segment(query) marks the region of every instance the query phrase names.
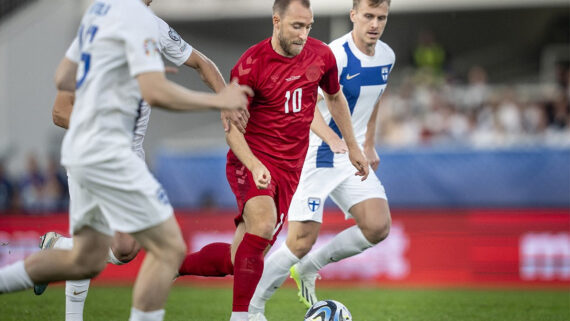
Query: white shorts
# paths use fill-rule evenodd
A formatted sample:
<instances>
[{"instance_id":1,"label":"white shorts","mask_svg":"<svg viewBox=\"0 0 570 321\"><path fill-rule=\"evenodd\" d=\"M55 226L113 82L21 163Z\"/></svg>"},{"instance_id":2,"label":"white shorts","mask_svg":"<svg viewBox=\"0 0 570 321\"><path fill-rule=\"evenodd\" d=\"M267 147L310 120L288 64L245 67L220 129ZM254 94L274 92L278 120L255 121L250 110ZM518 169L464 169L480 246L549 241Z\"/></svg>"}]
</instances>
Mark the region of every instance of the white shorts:
<instances>
[{"instance_id":1,"label":"white shorts","mask_svg":"<svg viewBox=\"0 0 570 321\"><path fill-rule=\"evenodd\" d=\"M145 163L133 152L123 153L113 160L92 165L68 166L68 175L70 198L70 231L72 235L86 225L102 233L112 236L115 231L131 233L143 230L162 223L173 215L173 210L163 189L149 171Z\"/></svg>"},{"instance_id":2,"label":"white shorts","mask_svg":"<svg viewBox=\"0 0 570 321\"><path fill-rule=\"evenodd\" d=\"M298 187L292 199L288 214L288 221L314 221L322 223L323 209L325 200L329 196L338 206L344 213L347 219L353 216L349 212L351 207L365 200L375 198L387 199L384 187L372 169L367 179L361 182L361 176L355 176L356 170L348 160L339 164L335 162L335 167L331 168L316 168L313 166L304 167L300 179Z\"/></svg>"}]
</instances>

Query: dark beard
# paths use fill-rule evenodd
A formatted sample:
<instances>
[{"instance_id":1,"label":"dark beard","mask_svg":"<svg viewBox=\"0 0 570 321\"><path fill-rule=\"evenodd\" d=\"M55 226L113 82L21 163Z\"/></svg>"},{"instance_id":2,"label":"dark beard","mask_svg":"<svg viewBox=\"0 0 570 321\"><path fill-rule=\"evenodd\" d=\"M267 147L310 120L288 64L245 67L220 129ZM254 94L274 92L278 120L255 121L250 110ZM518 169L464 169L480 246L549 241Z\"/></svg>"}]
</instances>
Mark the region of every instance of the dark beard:
<instances>
[{"instance_id":1,"label":"dark beard","mask_svg":"<svg viewBox=\"0 0 570 321\"><path fill-rule=\"evenodd\" d=\"M296 54L295 54L290 51L290 47L288 42L287 41L287 40L282 37L281 33L278 34L278 39L281 47L284 52L287 56L296 56Z\"/></svg>"}]
</instances>

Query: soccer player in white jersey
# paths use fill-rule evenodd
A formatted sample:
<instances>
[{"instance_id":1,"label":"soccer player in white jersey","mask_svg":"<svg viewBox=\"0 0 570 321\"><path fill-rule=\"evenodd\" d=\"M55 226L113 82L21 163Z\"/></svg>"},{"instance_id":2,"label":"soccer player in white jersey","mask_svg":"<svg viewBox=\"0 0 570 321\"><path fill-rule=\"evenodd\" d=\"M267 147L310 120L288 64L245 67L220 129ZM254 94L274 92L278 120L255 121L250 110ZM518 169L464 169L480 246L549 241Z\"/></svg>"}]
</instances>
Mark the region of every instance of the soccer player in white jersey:
<instances>
[{"instance_id":1,"label":"soccer player in white jersey","mask_svg":"<svg viewBox=\"0 0 570 321\"><path fill-rule=\"evenodd\" d=\"M141 0L100 0L93 3L84 14L77 36L56 73L56 84L59 91L76 92L76 98L68 129L62 145L62 163L68 171L70 184L74 190L70 207L70 230L73 235L73 247L70 251L54 249L35 253L23 260L0 269L0 294L27 289L33 285L54 281L92 278L104 269L114 230L131 234L147 253L135 282L130 320L163 320L164 306L171 284L186 251L180 230L173 216L173 210L163 189L150 173L143 160L132 150L133 132L140 103L143 99L153 106L182 111L201 109L246 108L249 96L254 95L250 88L233 83L218 94L209 94L190 91L167 80L164 75L164 66L158 49L159 29L153 14Z\"/></svg>"},{"instance_id":2,"label":"soccer player in white jersey","mask_svg":"<svg viewBox=\"0 0 570 321\"><path fill-rule=\"evenodd\" d=\"M261 280L250 303L249 312L260 320L264 320L265 303L286 278L290 271L299 288L301 301L308 307L317 301L314 286L318 271L325 265L360 253L385 239L388 235L391 223L390 213L384 188L372 170L367 180L362 181L355 175L345 151L346 147L325 103L322 99L318 105L322 118L317 112L311 128L310 144L303 168L299 185L292 200L288 215L289 225L286 242L267 258ZM395 61L394 52L388 45L379 40L386 25L391 0L353 0L353 7L349 14L354 27L351 32L335 40L329 45L336 57L340 84L349 104L355 135L373 169L377 169L379 161L374 142L377 112L380 99ZM347 218L354 217L356 224L338 234L327 244L315 251L309 253L317 238L322 220L324 202L328 195L343 211Z\"/></svg>"},{"instance_id":3,"label":"soccer player in white jersey","mask_svg":"<svg viewBox=\"0 0 570 321\"><path fill-rule=\"evenodd\" d=\"M159 49L163 56L178 66L185 65L194 69L199 73L205 84L217 92L221 91L225 86L225 82L218 68L213 62L182 39L178 33L160 18L155 16L159 27ZM90 279L66 281L66 312L65 317L66 321L83 321L83 310L89 287ZM129 262L135 258L140 249L140 245L129 234L116 232L108 255L107 262L117 265L121 265ZM144 160L145 155L143 144L152 108L145 102L141 103L135 127L132 148L139 157ZM67 129L73 105L74 92L58 91L53 108L53 119L55 124L63 128ZM73 245L72 238L65 237L53 232L47 232L41 239L40 248L45 249L53 248L60 249L71 249ZM233 121L236 126L246 126L240 122L247 119L247 114L243 114L239 111L227 111L225 117ZM40 295L45 291L47 284L34 285L35 294Z\"/></svg>"}]
</instances>

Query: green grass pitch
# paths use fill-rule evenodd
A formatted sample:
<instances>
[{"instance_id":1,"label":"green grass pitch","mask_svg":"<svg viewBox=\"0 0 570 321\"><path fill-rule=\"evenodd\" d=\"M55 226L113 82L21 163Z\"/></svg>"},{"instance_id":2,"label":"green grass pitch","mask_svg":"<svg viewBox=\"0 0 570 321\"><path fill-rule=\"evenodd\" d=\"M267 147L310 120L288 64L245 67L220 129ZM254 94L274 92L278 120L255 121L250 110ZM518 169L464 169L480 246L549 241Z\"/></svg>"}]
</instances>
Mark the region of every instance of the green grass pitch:
<instances>
[{"instance_id":1,"label":"green grass pitch","mask_svg":"<svg viewBox=\"0 0 570 321\"><path fill-rule=\"evenodd\" d=\"M319 297L338 300L348 307L356 321L522 321L570 321L570 289L553 291L525 290L448 290L348 288L327 288L318 289ZM195 287L184 285L173 286L166 308L166 320L194 321L229 320L232 293L230 288L219 287L215 288ZM64 320L64 287L51 285L43 296L35 296L31 290L24 292L0 295L0 321L50 320ZM130 308L131 294L131 287L110 287L92 286L86 304L84 320L127 320ZM306 309L297 300L295 289L288 287L279 290L267 306L266 315L269 321L302 321Z\"/></svg>"}]
</instances>

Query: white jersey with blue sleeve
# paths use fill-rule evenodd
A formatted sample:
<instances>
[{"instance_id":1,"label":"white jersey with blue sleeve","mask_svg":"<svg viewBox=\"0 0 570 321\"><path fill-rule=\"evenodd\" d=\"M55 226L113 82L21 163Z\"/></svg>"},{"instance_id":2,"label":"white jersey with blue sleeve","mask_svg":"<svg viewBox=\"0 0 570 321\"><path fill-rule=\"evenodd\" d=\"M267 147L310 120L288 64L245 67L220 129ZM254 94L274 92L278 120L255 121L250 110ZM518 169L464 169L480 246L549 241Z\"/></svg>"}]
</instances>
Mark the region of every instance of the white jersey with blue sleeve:
<instances>
[{"instance_id":1,"label":"white jersey with blue sleeve","mask_svg":"<svg viewBox=\"0 0 570 321\"><path fill-rule=\"evenodd\" d=\"M90 164L107 160L115 157L118 151L131 149L133 139L133 133L141 105L142 97L135 77L141 73L163 71L164 67L158 48L159 36L157 23L152 12L139 0L101 0L93 3L83 16L77 37L67 54L68 58L79 63L76 87L76 98L68 129L62 145L62 162L64 166Z\"/></svg>"},{"instance_id":2,"label":"white jersey with blue sleeve","mask_svg":"<svg viewBox=\"0 0 570 321\"><path fill-rule=\"evenodd\" d=\"M70 188L70 232L74 233L87 226L110 236L116 231L131 233L144 230L157 225L172 217L173 210L162 187L149 171L143 160L132 150L135 128L143 102L136 76L149 72L164 72L164 66L159 50L159 28L153 13L139 0L97 0L87 10L82 19L77 37L65 55L79 64L76 81L76 97L69 125L62 146L62 164L67 168Z\"/></svg>"},{"instance_id":3,"label":"white jersey with blue sleeve","mask_svg":"<svg viewBox=\"0 0 570 321\"><path fill-rule=\"evenodd\" d=\"M360 177L354 175L355 171L349 159L348 154L334 154L326 143L311 131L309 148L305 161L297 189L292 199L288 215L289 221L311 221L322 222L324 202L329 196L345 214L347 218L352 216L349 211L354 205L371 198L387 199L384 187L372 169L366 181L361 181ZM369 120L374 108L386 87L389 75L395 62L395 54L389 46L381 41L377 42L374 56L367 56L357 48L350 33L332 42L330 46L335 56L339 73L339 82L348 102L356 139L360 146L364 143ZM342 136L323 99L317 105L325 121L340 136Z\"/></svg>"},{"instance_id":4,"label":"white jersey with blue sleeve","mask_svg":"<svg viewBox=\"0 0 570 321\"><path fill-rule=\"evenodd\" d=\"M356 47L351 32L333 41L330 46L335 56L339 73L339 81L342 90L347 100L351 115L356 140L360 145L364 143L368 122L375 106L385 90L389 75L395 63L395 55L392 49L382 41L377 42L374 56L365 55ZM346 155L334 155L327 144L311 131L309 153L316 153L316 163L312 164L304 163L308 166L325 167L334 167L337 158L344 160L347 159ZM323 99L317 105L324 119L337 134L342 137L338 127L332 117Z\"/></svg>"},{"instance_id":5,"label":"white jersey with blue sleeve","mask_svg":"<svg viewBox=\"0 0 570 321\"><path fill-rule=\"evenodd\" d=\"M157 16L155 16L159 29L159 49L162 55L177 66L180 66L186 62L192 53L193 48L181 38L179 34L163 20ZM146 102L142 101L137 118L134 131L133 144L133 149L141 159L145 159L145 154L143 144L149 122L151 111L151 107Z\"/></svg>"}]
</instances>

